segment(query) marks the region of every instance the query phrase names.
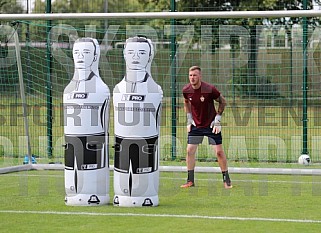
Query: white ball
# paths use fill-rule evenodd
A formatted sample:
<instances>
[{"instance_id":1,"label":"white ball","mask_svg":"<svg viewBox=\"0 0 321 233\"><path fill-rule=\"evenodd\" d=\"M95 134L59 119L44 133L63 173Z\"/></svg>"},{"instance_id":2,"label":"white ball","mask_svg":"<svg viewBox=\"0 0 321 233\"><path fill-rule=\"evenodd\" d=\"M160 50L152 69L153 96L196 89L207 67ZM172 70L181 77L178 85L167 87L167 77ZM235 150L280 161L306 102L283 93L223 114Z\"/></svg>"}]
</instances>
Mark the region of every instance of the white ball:
<instances>
[{"instance_id":1,"label":"white ball","mask_svg":"<svg viewBox=\"0 0 321 233\"><path fill-rule=\"evenodd\" d=\"M309 155L305 154L303 154L299 157L298 162L299 164L304 165L309 165L311 162Z\"/></svg>"}]
</instances>

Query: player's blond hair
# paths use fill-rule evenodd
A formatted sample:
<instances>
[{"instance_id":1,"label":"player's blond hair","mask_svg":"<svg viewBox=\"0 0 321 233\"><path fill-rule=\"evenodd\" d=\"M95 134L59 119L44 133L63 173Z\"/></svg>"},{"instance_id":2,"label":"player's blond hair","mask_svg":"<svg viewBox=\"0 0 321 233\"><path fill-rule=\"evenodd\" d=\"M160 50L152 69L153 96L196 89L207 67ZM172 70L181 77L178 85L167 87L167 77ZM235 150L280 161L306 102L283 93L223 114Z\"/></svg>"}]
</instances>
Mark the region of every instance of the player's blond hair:
<instances>
[{"instance_id":1,"label":"player's blond hair","mask_svg":"<svg viewBox=\"0 0 321 233\"><path fill-rule=\"evenodd\" d=\"M189 68L189 71L199 70L201 73L201 68L198 66L193 66Z\"/></svg>"}]
</instances>

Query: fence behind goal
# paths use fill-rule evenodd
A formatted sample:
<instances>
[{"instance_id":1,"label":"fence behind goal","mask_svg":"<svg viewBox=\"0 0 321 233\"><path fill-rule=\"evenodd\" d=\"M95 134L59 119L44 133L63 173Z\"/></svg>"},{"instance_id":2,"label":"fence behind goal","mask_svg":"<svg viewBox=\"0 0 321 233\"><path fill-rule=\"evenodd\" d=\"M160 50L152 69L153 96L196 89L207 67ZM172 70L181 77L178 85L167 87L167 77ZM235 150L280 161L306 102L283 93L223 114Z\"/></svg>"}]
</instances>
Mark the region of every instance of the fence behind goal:
<instances>
[{"instance_id":1,"label":"fence behind goal","mask_svg":"<svg viewBox=\"0 0 321 233\"><path fill-rule=\"evenodd\" d=\"M64 150L62 94L65 86L71 81L74 71L74 64L72 58L72 46L78 37L93 37L98 39L101 48L100 67L100 75L112 91L114 87L125 75L125 64L122 53L125 40L133 35L145 35L154 42L156 53L152 66L152 75L156 82L162 86L164 94L161 128L161 160L185 159L186 135L186 115L183 108L182 86L188 82L188 68L194 64L202 67L204 81L214 84L226 98L228 103L222 118L223 128L223 145L230 161L295 162L301 153L309 153L314 162L320 162L321 139L320 132L321 121L320 104L320 71L321 67L320 28L305 24L303 19L293 24L283 25L255 24L251 26L245 13L228 26L219 17L191 17L171 19L167 17L135 17L131 18L115 17L100 19L77 16L77 19L65 19L13 20L1 21L0 30L1 45L0 50L0 104L1 110L0 127L0 156L5 159L13 158L20 163L27 152L28 142L25 132L23 112L15 43L13 34L18 33L24 85L26 99L31 153L41 162L54 161L63 161ZM205 139L197 152L198 159L204 161L216 159ZM110 116L110 158L113 159L113 112L111 107Z\"/></svg>"}]
</instances>

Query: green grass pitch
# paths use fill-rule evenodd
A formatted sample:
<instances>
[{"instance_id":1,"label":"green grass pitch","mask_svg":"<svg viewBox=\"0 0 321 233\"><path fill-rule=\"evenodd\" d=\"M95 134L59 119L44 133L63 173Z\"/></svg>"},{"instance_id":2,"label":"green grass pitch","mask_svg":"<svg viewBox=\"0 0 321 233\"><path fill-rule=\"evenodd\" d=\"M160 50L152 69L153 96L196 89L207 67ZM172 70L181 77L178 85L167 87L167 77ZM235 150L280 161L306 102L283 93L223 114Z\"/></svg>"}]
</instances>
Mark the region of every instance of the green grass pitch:
<instances>
[{"instance_id":1,"label":"green grass pitch","mask_svg":"<svg viewBox=\"0 0 321 233\"><path fill-rule=\"evenodd\" d=\"M321 176L277 175L231 174L234 187L230 190L223 189L221 174L196 173L196 187L182 190L179 186L186 180L186 174L179 172L161 172L159 196L161 204L157 207L134 208L115 207L111 204L103 206L85 207L78 207L66 206L64 202L64 171L44 171L27 171L0 175L0 217L1 221L0 232L78 232L209 232L245 232L249 233L268 232L320 232L321 224ZM110 188L110 197L113 197L112 185L113 179L111 171Z\"/></svg>"}]
</instances>

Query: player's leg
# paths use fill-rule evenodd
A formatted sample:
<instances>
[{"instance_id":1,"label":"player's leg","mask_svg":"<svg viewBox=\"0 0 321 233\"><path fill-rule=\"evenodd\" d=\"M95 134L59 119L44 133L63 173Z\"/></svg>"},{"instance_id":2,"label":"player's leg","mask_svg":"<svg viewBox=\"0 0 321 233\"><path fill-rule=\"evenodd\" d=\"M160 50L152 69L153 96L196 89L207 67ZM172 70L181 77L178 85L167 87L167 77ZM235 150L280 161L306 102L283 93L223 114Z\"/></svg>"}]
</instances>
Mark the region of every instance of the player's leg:
<instances>
[{"instance_id":1,"label":"player's leg","mask_svg":"<svg viewBox=\"0 0 321 233\"><path fill-rule=\"evenodd\" d=\"M186 165L187 163L188 176L187 181L185 184L181 185L182 188L186 188L191 187L195 185L194 180L195 156L196 152L196 151L199 144L203 142L204 134L202 130L197 128L192 125L190 132L188 133L187 146Z\"/></svg>"},{"instance_id":2,"label":"player's leg","mask_svg":"<svg viewBox=\"0 0 321 233\"><path fill-rule=\"evenodd\" d=\"M187 147L187 154L186 159L187 169L190 170L194 170L195 166L195 156L198 145L196 144L188 144Z\"/></svg>"},{"instance_id":3,"label":"player's leg","mask_svg":"<svg viewBox=\"0 0 321 233\"><path fill-rule=\"evenodd\" d=\"M187 170L188 174L187 181L185 184L181 185L182 188L186 188L194 186L194 176L195 160L195 156L198 145L199 144L188 144L187 147L187 151L186 160Z\"/></svg>"},{"instance_id":4,"label":"player's leg","mask_svg":"<svg viewBox=\"0 0 321 233\"><path fill-rule=\"evenodd\" d=\"M231 188L232 188L231 180L229 176L228 169L227 161L226 156L224 152L222 144L217 144L219 145L212 145L212 146L217 157L218 163L222 172L223 178L224 187L228 189Z\"/></svg>"},{"instance_id":5,"label":"player's leg","mask_svg":"<svg viewBox=\"0 0 321 233\"><path fill-rule=\"evenodd\" d=\"M206 136L208 136L208 141L210 145L212 145L213 150L217 157L218 163L220 167L223 177L223 179L224 187L228 189L231 188L232 188L231 182L228 171L228 168L226 156L223 149L222 142L222 133L214 134L210 128L205 130L207 130L207 132Z\"/></svg>"},{"instance_id":6,"label":"player's leg","mask_svg":"<svg viewBox=\"0 0 321 233\"><path fill-rule=\"evenodd\" d=\"M216 155L221 171L226 171L228 169L226 156L223 150L222 144L218 145L212 145L214 152L215 156Z\"/></svg>"}]
</instances>

